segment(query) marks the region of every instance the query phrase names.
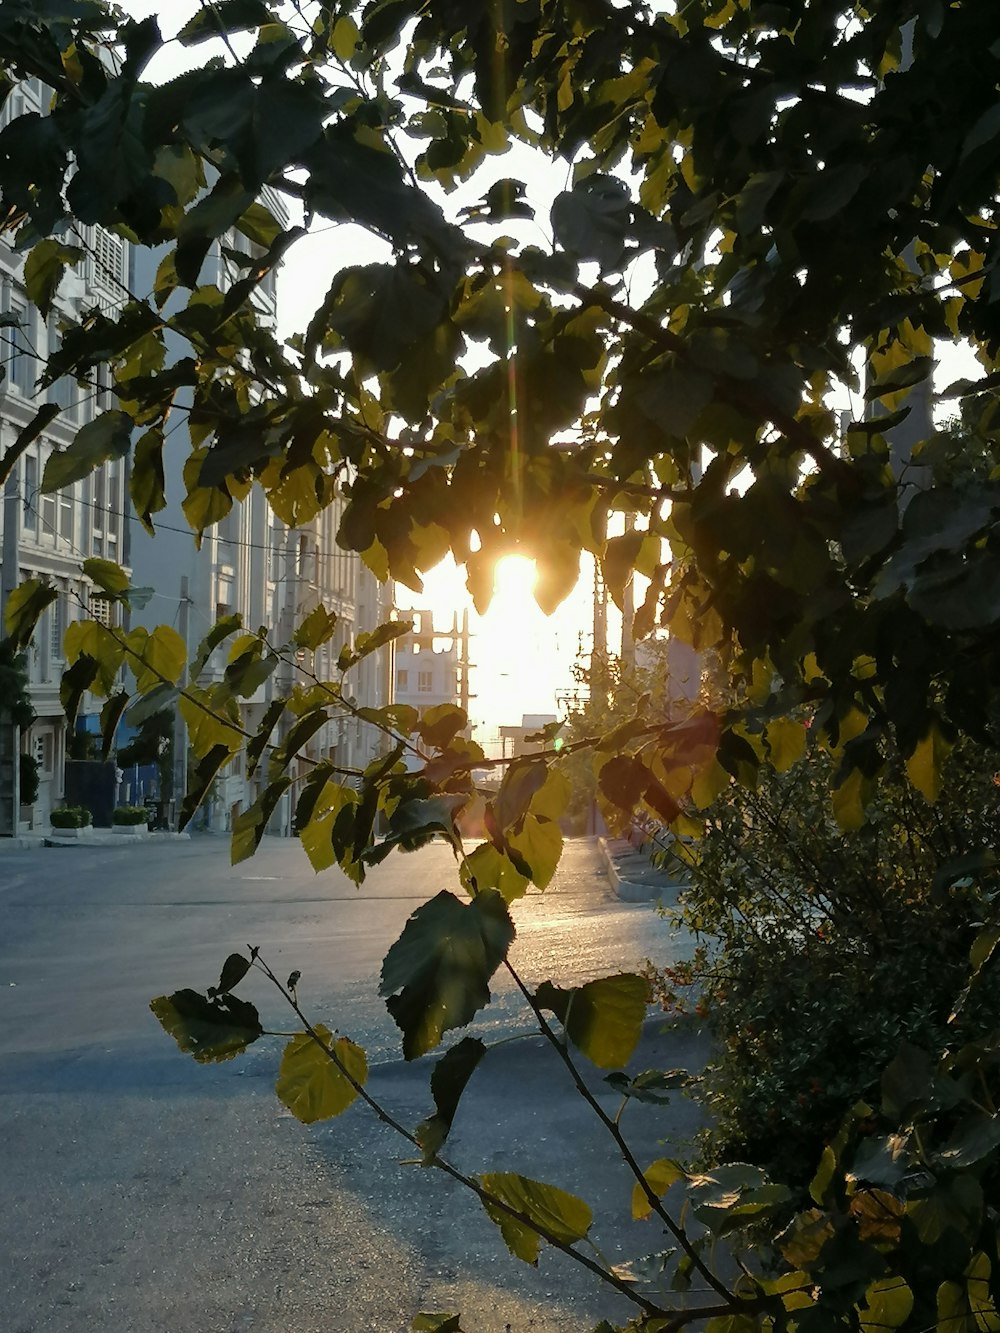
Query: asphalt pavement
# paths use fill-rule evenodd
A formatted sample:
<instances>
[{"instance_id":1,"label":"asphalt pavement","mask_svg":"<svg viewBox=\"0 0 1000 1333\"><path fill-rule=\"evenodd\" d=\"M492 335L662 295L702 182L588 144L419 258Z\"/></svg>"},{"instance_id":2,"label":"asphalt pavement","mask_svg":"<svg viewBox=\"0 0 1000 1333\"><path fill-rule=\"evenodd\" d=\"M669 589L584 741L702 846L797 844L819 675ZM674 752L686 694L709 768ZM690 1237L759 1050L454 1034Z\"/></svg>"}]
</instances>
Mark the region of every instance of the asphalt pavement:
<instances>
[{"instance_id":1,"label":"asphalt pavement","mask_svg":"<svg viewBox=\"0 0 1000 1333\"><path fill-rule=\"evenodd\" d=\"M536 1270L514 1260L476 1200L437 1171L400 1163L407 1146L357 1104L337 1120L305 1128L276 1100L272 1086L283 1042L265 1039L234 1061L202 1068L178 1052L147 1009L150 997L185 986L205 989L231 950L256 944L278 975L301 970L299 997L310 1016L351 1036L369 1052L371 1090L406 1124L414 1125L432 1110L427 1083L433 1056L407 1065L400 1058L398 1033L376 993L381 959L416 905L455 882L454 862L444 844L389 858L359 890L335 871L315 878L297 844L267 839L254 860L230 868L225 840L205 838L183 843L0 852L0 1152L5 1200L0 1215L0 1329L5 1333L308 1333L403 1332L417 1310L461 1310L466 1333L577 1333L605 1317L625 1320L630 1307L564 1256L545 1249ZM631 1178L548 1046L536 1036L497 1045L479 1067L459 1110L447 1153L464 1170L516 1170L580 1194L594 1207L594 1240L613 1263L645 1254L663 1244L653 1224L630 1221ZM617 901L592 842L570 842L554 885L514 905L517 937L511 959L531 986L546 978L564 986L674 955L682 946L651 907ZM698 1109L679 1093L668 1107L629 1106L624 1121L640 1161L683 1153L699 1122ZM706 1052L696 1030L668 1031L652 1016L634 1067L698 1066ZM512 983L498 974L494 1002L472 1028L489 1043L530 1032L530 1017ZM259 1005L266 1026L287 1031L296 1021L264 979L253 975L239 992ZM610 1111L619 1104L596 1070L588 1081Z\"/></svg>"}]
</instances>

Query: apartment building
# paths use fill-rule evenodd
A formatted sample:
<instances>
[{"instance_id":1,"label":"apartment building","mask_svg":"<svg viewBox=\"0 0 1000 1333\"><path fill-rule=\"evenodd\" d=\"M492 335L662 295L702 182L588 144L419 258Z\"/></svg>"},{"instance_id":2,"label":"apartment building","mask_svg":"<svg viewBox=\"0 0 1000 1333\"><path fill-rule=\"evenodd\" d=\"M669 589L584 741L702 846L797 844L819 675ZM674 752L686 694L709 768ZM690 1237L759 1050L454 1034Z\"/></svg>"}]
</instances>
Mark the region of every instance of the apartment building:
<instances>
[{"instance_id":1,"label":"apartment building","mask_svg":"<svg viewBox=\"0 0 1000 1333\"><path fill-rule=\"evenodd\" d=\"M169 434L163 456L168 507L156 516L156 537L151 537L133 516L129 536L134 582L155 590L150 602L132 615L132 624L171 624L184 636L190 654L218 618L238 613L248 629L266 628L273 643L287 644L297 623L319 603L338 615L336 636L314 654L300 651L243 704L245 727L254 731L272 698L311 678L338 681L337 658L343 647L390 616L391 599L355 554L342 551L334 541L343 505L338 501L301 528L288 529L273 516L258 486L203 538L199 549L181 508L185 490L182 473L191 446L186 428ZM330 759L347 768L363 768L381 748L381 734L369 726L344 716L332 719L311 738L300 763L292 766L293 783L271 820L271 831L290 834L299 780L315 760ZM264 775L247 776L243 756L237 756L216 782L196 821L214 831L228 831L236 815L256 799ZM391 645L352 669L346 688L361 704L378 707L390 701L392 652ZM240 274L225 254L226 249L244 250L250 243L233 231L210 249L199 279L225 290ZM134 248L131 285L139 295L151 291L162 251ZM277 289L272 274L253 293L259 318L273 326L277 319ZM184 790L188 755L182 724L178 718L175 740L174 791ZM212 654L199 681L203 686L222 678L226 663L225 644ZM283 224L286 219L282 200L267 190L263 202ZM186 354L179 342L173 354Z\"/></svg>"},{"instance_id":2,"label":"apartment building","mask_svg":"<svg viewBox=\"0 0 1000 1333\"><path fill-rule=\"evenodd\" d=\"M38 764L39 792L31 807L13 798L0 815L0 834L47 827L49 811L63 798L67 731L59 694L65 629L72 620L94 616L109 622L118 612L80 573L81 560L95 555L129 566L125 512L126 464L115 460L56 495L41 495L39 487L49 455L69 444L81 426L112 404L107 375L99 374L91 386L63 380L41 394L35 388L48 355L59 346L61 323L94 306L110 311L124 299L129 259L127 242L101 228L85 226L66 237L85 251L85 258L63 279L54 309L45 320L27 299L23 281L23 255L0 243L0 362L5 373L0 383L0 456L5 452L44 400L57 404L61 411L18 460L5 485L0 520L0 605L20 582L32 578L47 578L59 595L43 616L27 655L30 699L38 717L20 741L21 751L33 755ZM43 87L37 79L21 82L4 104L0 125L25 112L43 112ZM83 712L99 712L99 703L87 695Z\"/></svg>"},{"instance_id":3,"label":"apartment building","mask_svg":"<svg viewBox=\"0 0 1000 1333\"><path fill-rule=\"evenodd\" d=\"M397 641L396 651L394 701L422 709L444 704L456 704L467 710L469 705L468 664L469 634L467 610L460 623L456 613L448 629L436 627L433 611L425 608L400 611L400 618L413 622L413 631Z\"/></svg>"}]
</instances>

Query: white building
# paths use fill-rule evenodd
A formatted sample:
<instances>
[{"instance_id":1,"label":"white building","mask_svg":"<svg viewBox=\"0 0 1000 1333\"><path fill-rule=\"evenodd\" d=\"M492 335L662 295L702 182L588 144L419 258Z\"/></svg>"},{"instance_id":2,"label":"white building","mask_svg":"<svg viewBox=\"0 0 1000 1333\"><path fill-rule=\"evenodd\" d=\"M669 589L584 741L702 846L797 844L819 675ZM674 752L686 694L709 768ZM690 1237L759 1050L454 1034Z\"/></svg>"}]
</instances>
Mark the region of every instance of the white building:
<instances>
[{"instance_id":1,"label":"white building","mask_svg":"<svg viewBox=\"0 0 1000 1333\"><path fill-rule=\"evenodd\" d=\"M467 710L470 698L468 690L468 613L465 612L460 626L456 615L448 631L435 627L433 611L425 609L401 610L399 618L413 622L413 631L396 641L394 701L422 709L444 704L456 704Z\"/></svg>"},{"instance_id":2,"label":"white building","mask_svg":"<svg viewBox=\"0 0 1000 1333\"><path fill-rule=\"evenodd\" d=\"M255 730L272 698L308 681L307 671L323 680L338 681L336 662L342 648L389 617L391 600L354 553L343 552L334 541L343 505L338 500L307 525L289 530L271 512L258 486L219 523L206 531L199 550L180 506L186 491L182 473L191 448L187 430L179 429L168 436L163 460L168 507L153 517L157 534L152 539L135 517L131 520L130 546L134 583L154 588L154 596L143 609L132 613L132 624L172 624L184 636L191 657L201 639L220 617L238 613L249 630L266 627L272 643L286 644L299 621L320 602L339 617L336 635L315 654L299 652L294 666L280 668L243 706L245 727ZM340 717L328 723L309 740L302 762L290 770L296 783L284 797L271 822L272 831L290 833L298 780L315 760L329 758L347 768L363 768L381 748L381 735L368 725ZM238 755L219 778L197 821L219 832L231 828L232 819L256 799L264 772L247 779L244 756ZM378 707L390 701L392 650L390 645L352 669L346 688L361 704ZM217 244L212 245L199 279L225 290L240 275ZM134 249L132 287L139 293L150 291L163 251ZM263 322L274 324L277 315L273 273L258 287L252 299ZM187 756L183 725L179 720L175 738L175 792L183 791ZM206 686L220 679L227 663L225 643L210 657L199 683ZM263 202L282 223L286 214L279 197L268 191ZM249 243L235 232L222 239L228 249L246 249ZM178 341L176 355L187 351Z\"/></svg>"},{"instance_id":3,"label":"white building","mask_svg":"<svg viewBox=\"0 0 1000 1333\"><path fill-rule=\"evenodd\" d=\"M112 404L107 377L100 373L90 387L63 380L41 395L35 389L46 358L59 345L61 317L75 319L81 311L98 306L108 311L123 301L128 271L128 246L121 238L96 227L82 227L66 240L84 249L87 255L62 281L53 311L45 321L27 299L23 281L23 257L0 243L0 309L10 322L0 329L4 377L0 385L0 458L45 400L59 404L61 412L19 458L4 487L0 526L0 606L19 583L30 578L45 578L58 589L58 597L42 617L27 656L30 694L38 718L21 740L21 750L36 757L39 773L39 791L34 806L0 812L0 834L48 827L48 813L63 798L67 732L59 694L65 628L72 620L93 616L109 620L119 609L100 596L80 572L81 560L96 555L128 566L125 502L126 461L113 461L56 495L40 495L39 486L50 454L70 444L80 426ZM42 112L42 87L36 79L20 83L5 103L0 125L25 112ZM82 711L97 712L101 704L86 695Z\"/></svg>"}]
</instances>

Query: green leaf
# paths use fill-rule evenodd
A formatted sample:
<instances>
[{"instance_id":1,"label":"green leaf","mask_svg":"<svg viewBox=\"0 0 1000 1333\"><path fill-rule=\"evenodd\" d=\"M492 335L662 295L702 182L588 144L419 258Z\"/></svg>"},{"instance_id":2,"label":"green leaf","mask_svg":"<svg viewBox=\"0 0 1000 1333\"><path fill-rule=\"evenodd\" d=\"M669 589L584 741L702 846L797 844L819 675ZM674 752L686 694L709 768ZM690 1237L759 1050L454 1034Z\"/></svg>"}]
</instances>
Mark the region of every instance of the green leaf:
<instances>
[{"instance_id":1,"label":"green leaf","mask_svg":"<svg viewBox=\"0 0 1000 1333\"><path fill-rule=\"evenodd\" d=\"M209 630L199 644L190 667L190 677L195 680L201 675L213 651L227 638L243 626L242 616L237 612L219 619Z\"/></svg>"},{"instance_id":2,"label":"green leaf","mask_svg":"<svg viewBox=\"0 0 1000 1333\"><path fill-rule=\"evenodd\" d=\"M649 1188L657 1198L661 1198L675 1182L687 1178L687 1172L676 1160L664 1158L655 1160L643 1173L643 1177ZM650 1216L654 1210L642 1186L637 1180L632 1193L631 1212L634 1220L641 1220Z\"/></svg>"},{"instance_id":3,"label":"green leaf","mask_svg":"<svg viewBox=\"0 0 1000 1333\"><path fill-rule=\"evenodd\" d=\"M166 708L175 708L179 697L179 692L177 688L164 683L157 686L144 695L135 697L129 704L127 718L130 726L138 726L149 718Z\"/></svg>"},{"instance_id":4,"label":"green leaf","mask_svg":"<svg viewBox=\"0 0 1000 1333\"><path fill-rule=\"evenodd\" d=\"M272 733L285 709L285 700L277 697L269 704L254 736L247 744L246 748L248 777L252 777L257 769Z\"/></svg>"},{"instance_id":5,"label":"green leaf","mask_svg":"<svg viewBox=\"0 0 1000 1333\"><path fill-rule=\"evenodd\" d=\"M233 990L250 970L252 964L251 959L241 954L234 953L229 955L225 961L221 970L219 982L217 986L208 990L209 997L225 994Z\"/></svg>"},{"instance_id":6,"label":"green leaf","mask_svg":"<svg viewBox=\"0 0 1000 1333\"><path fill-rule=\"evenodd\" d=\"M697 1077L691 1075L683 1068L669 1071L649 1070L643 1071L631 1078L620 1071L606 1076L605 1081L617 1092L624 1097L645 1103L666 1105L671 1101L670 1093L674 1090L691 1086L699 1081Z\"/></svg>"},{"instance_id":7,"label":"green leaf","mask_svg":"<svg viewBox=\"0 0 1000 1333\"><path fill-rule=\"evenodd\" d=\"M412 631L412 622L394 621L381 624L369 633L360 633L355 640L353 647L345 647L339 655L337 665L342 672L347 670L385 645Z\"/></svg>"},{"instance_id":8,"label":"green leaf","mask_svg":"<svg viewBox=\"0 0 1000 1333\"><path fill-rule=\"evenodd\" d=\"M358 1091L351 1081L363 1086L367 1079L368 1067L365 1051L345 1037L334 1038L324 1025L316 1025L315 1032L334 1055L336 1060L307 1032L297 1033L285 1048L279 1071L276 1087L277 1096L302 1123L310 1124L339 1115L357 1098Z\"/></svg>"},{"instance_id":9,"label":"green leaf","mask_svg":"<svg viewBox=\"0 0 1000 1333\"><path fill-rule=\"evenodd\" d=\"M479 1183L494 1199L481 1199L488 1215L497 1225L511 1253L531 1265L537 1264L542 1237L536 1227L544 1229L547 1239L551 1237L569 1246L586 1237L593 1220L592 1210L583 1200L556 1187L512 1173L491 1173L478 1177ZM506 1208L514 1210L519 1216L514 1218Z\"/></svg>"},{"instance_id":10,"label":"green leaf","mask_svg":"<svg viewBox=\"0 0 1000 1333\"><path fill-rule=\"evenodd\" d=\"M447 1138L461 1097L471 1077L487 1050L483 1042L476 1038L466 1037L448 1051L437 1063L431 1076L431 1091L436 1109L433 1115L421 1122L415 1132L424 1154L425 1163L431 1163Z\"/></svg>"},{"instance_id":11,"label":"green leaf","mask_svg":"<svg viewBox=\"0 0 1000 1333\"><path fill-rule=\"evenodd\" d=\"M268 785L258 798L233 820L231 844L231 864L236 865L253 856L259 846L269 821L282 795L291 785L291 778L286 774Z\"/></svg>"},{"instance_id":12,"label":"green leaf","mask_svg":"<svg viewBox=\"0 0 1000 1333\"><path fill-rule=\"evenodd\" d=\"M152 515L166 508L165 479L163 461L164 434L162 427L152 427L141 436L135 446L129 478L129 491L135 513L149 534L154 535Z\"/></svg>"},{"instance_id":13,"label":"green leaf","mask_svg":"<svg viewBox=\"0 0 1000 1333\"><path fill-rule=\"evenodd\" d=\"M865 1333L881 1333L902 1327L908 1319L914 1304L913 1294L906 1282L900 1277L879 1278L869 1286L865 1293L865 1305L858 1310L859 1326Z\"/></svg>"},{"instance_id":14,"label":"green leaf","mask_svg":"<svg viewBox=\"0 0 1000 1333\"><path fill-rule=\"evenodd\" d=\"M29 300L38 307L44 319L48 317L58 288L68 266L75 266L84 256L84 251L78 246L67 245L51 237L37 243L26 257L24 265L24 284Z\"/></svg>"},{"instance_id":15,"label":"green leaf","mask_svg":"<svg viewBox=\"0 0 1000 1333\"><path fill-rule=\"evenodd\" d=\"M209 998L190 989L182 989L168 996L161 996L151 1001L150 1008L165 1030L176 1041L179 1048L201 1064L228 1060L241 1053L263 1033L258 1014L253 1005L227 994Z\"/></svg>"},{"instance_id":16,"label":"green leaf","mask_svg":"<svg viewBox=\"0 0 1000 1333\"><path fill-rule=\"evenodd\" d=\"M1000 1144L1000 1115L974 1114L961 1121L955 1128L946 1142L935 1156L935 1160L950 1170L963 1171L978 1166L986 1160L994 1157Z\"/></svg>"},{"instance_id":17,"label":"green leaf","mask_svg":"<svg viewBox=\"0 0 1000 1333\"><path fill-rule=\"evenodd\" d=\"M100 715L100 723L102 738L101 759L106 762L114 746L118 725L130 698L128 692L123 690L109 697L103 706Z\"/></svg>"},{"instance_id":18,"label":"green leaf","mask_svg":"<svg viewBox=\"0 0 1000 1333\"><path fill-rule=\"evenodd\" d=\"M492 891L483 892L467 905L445 890L415 911L383 961L380 988L392 1016L403 1033L403 1054L409 1061L436 1047L445 1031L466 1024L491 999L488 982L506 955L516 933L501 895Z\"/></svg>"},{"instance_id":19,"label":"green leaf","mask_svg":"<svg viewBox=\"0 0 1000 1333\"><path fill-rule=\"evenodd\" d=\"M63 672L59 688L60 702L63 708L67 722L72 727L75 723L84 693L89 690L98 688L96 684L100 669L100 664L96 659L85 653L81 653Z\"/></svg>"},{"instance_id":20,"label":"green leaf","mask_svg":"<svg viewBox=\"0 0 1000 1333\"><path fill-rule=\"evenodd\" d=\"M178 826L181 831L186 827L204 800L215 777L226 762L231 758L232 752L227 744L216 744L199 761L189 775L188 789L182 803Z\"/></svg>"},{"instance_id":21,"label":"green leaf","mask_svg":"<svg viewBox=\"0 0 1000 1333\"><path fill-rule=\"evenodd\" d=\"M539 986L535 996L538 1004L556 1014L562 1023L570 1040L599 1068L611 1068L628 1062L638 1042L650 997L648 980L640 975L624 973L593 981L573 990L564 990L546 982Z\"/></svg>"},{"instance_id":22,"label":"green leaf","mask_svg":"<svg viewBox=\"0 0 1000 1333\"><path fill-rule=\"evenodd\" d=\"M534 796L545 783L548 773L548 768L545 760L517 759L511 764L503 778L494 806L498 826L504 830L511 828L521 820L528 809Z\"/></svg>"},{"instance_id":23,"label":"green leaf","mask_svg":"<svg viewBox=\"0 0 1000 1333\"><path fill-rule=\"evenodd\" d=\"M428 709L422 714L416 728L422 740L431 746L442 749L448 745L455 736L465 728L468 722L467 714L459 707L449 704L441 704Z\"/></svg>"},{"instance_id":24,"label":"green leaf","mask_svg":"<svg viewBox=\"0 0 1000 1333\"><path fill-rule=\"evenodd\" d=\"M128 453L134 421L121 410L109 410L81 427L72 444L65 449L51 454L46 464L40 489L44 495L56 492L89 475L105 462L123 457Z\"/></svg>"},{"instance_id":25,"label":"green leaf","mask_svg":"<svg viewBox=\"0 0 1000 1333\"><path fill-rule=\"evenodd\" d=\"M296 629L293 635L294 642L299 646L313 651L333 637L339 619L336 613L327 610L321 603L310 612Z\"/></svg>"},{"instance_id":26,"label":"green leaf","mask_svg":"<svg viewBox=\"0 0 1000 1333\"><path fill-rule=\"evenodd\" d=\"M710 1172L689 1177L689 1196L695 1216L706 1225L713 1234L721 1236L781 1207L793 1197L790 1189L785 1185L771 1182L759 1167L742 1163L731 1163L714 1169Z\"/></svg>"},{"instance_id":27,"label":"green leaf","mask_svg":"<svg viewBox=\"0 0 1000 1333\"><path fill-rule=\"evenodd\" d=\"M23 582L9 594L4 612L4 620L6 631L16 649L24 648L29 644L40 616L57 598L58 594L55 588L42 579L31 579Z\"/></svg>"},{"instance_id":28,"label":"green leaf","mask_svg":"<svg viewBox=\"0 0 1000 1333\"><path fill-rule=\"evenodd\" d=\"M60 412L58 403L44 402L37 410L27 425L21 429L13 442L0 460L0 485L4 482L10 474L19 458Z\"/></svg>"},{"instance_id":29,"label":"green leaf","mask_svg":"<svg viewBox=\"0 0 1000 1333\"><path fill-rule=\"evenodd\" d=\"M412 1333L462 1333L460 1322L460 1315L456 1314L423 1312L414 1317L411 1326Z\"/></svg>"},{"instance_id":30,"label":"green leaf","mask_svg":"<svg viewBox=\"0 0 1000 1333\"><path fill-rule=\"evenodd\" d=\"M129 577L117 563L105 559L91 558L83 561L81 570L93 583L114 598L119 598L129 587Z\"/></svg>"},{"instance_id":31,"label":"green leaf","mask_svg":"<svg viewBox=\"0 0 1000 1333\"><path fill-rule=\"evenodd\" d=\"M274 21L274 16L262 0L214 0L211 5L198 11L178 32L177 39L182 46L190 46L207 39L218 37L220 33L231 34L256 29Z\"/></svg>"}]
</instances>

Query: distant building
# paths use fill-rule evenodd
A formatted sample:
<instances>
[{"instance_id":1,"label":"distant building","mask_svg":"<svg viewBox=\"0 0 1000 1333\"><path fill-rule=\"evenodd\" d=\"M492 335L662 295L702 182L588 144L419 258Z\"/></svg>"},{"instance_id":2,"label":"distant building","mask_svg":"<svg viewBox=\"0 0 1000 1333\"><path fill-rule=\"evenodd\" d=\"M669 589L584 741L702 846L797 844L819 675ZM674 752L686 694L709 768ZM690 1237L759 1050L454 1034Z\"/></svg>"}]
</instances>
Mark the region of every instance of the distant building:
<instances>
[{"instance_id":1,"label":"distant building","mask_svg":"<svg viewBox=\"0 0 1000 1333\"><path fill-rule=\"evenodd\" d=\"M125 301L130 248L122 238L96 226L80 226L65 238L85 250L85 258L62 280L54 308L45 321L27 299L23 279L24 252L16 253L0 242L0 309L10 323L0 329L0 359L5 373L0 384L0 454L4 453L44 401L56 403L62 410L20 457L5 484L0 519L0 611L16 586L30 577L48 579L57 590L57 600L44 612L27 655L30 696L38 718L20 739L20 750L38 761L38 797L31 808L20 804L15 783L0 781L0 835L47 827L51 810L63 799L67 728L59 695L65 630L73 620L92 617L112 623L121 610L81 575L81 560L97 556L129 567L125 498L126 462L113 461L55 495L41 495L39 488L49 456L70 443L81 426L112 405L108 375L101 368L90 387L65 379L41 393L35 388L49 354L59 348L61 320L74 320L83 311L96 307L109 311ZM0 127L21 114L45 112L47 99L37 78L17 84L0 111ZM87 694L81 712L96 717L101 703Z\"/></svg>"},{"instance_id":2,"label":"distant building","mask_svg":"<svg viewBox=\"0 0 1000 1333\"><path fill-rule=\"evenodd\" d=\"M469 637L468 612L464 612L461 620L454 614L449 630L436 629L433 612L427 609L401 610L399 618L413 622L413 632L396 641L394 701L422 709L444 704L454 704L468 711L470 699L468 680L469 669L468 654Z\"/></svg>"},{"instance_id":3,"label":"distant building","mask_svg":"<svg viewBox=\"0 0 1000 1333\"><path fill-rule=\"evenodd\" d=\"M556 714L523 714L520 725L502 725L498 728L500 740L500 754L495 757L502 758L513 758L549 749L551 744L539 741L530 740L527 738L540 732L547 726L557 721Z\"/></svg>"}]
</instances>

